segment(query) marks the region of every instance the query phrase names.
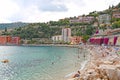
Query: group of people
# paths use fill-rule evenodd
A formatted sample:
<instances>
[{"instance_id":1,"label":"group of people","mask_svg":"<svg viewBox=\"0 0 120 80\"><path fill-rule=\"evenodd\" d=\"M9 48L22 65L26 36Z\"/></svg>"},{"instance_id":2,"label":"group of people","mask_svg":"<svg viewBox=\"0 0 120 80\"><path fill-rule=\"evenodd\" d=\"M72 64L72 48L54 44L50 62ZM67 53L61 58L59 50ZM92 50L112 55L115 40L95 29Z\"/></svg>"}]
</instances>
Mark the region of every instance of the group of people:
<instances>
[{"instance_id":1,"label":"group of people","mask_svg":"<svg viewBox=\"0 0 120 80\"><path fill-rule=\"evenodd\" d=\"M77 73L74 74L73 78L80 77L80 71L78 69Z\"/></svg>"},{"instance_id":2,"label":"group of people","mask_svg":"<svg viewBox=\"0 0 120 80\"><path fill-rule=\"evenodd\" d=\"M93 51L88 53L91 53L87 55L90 55L91 57L94 56L96 56L96 59L98 56L99 58L102 57L100 58L109 57L107 58L111 57L115 57L114 56L120 57L119 56L118 54L120 53L120 47L112 46L105 46L101 45L103 46L97 45L85 45L81 46L85 49L85 48L89 50L87 51ZM73 76L73 78L80 77L80 73L81 75L80 71L77 71ZM94 58L95 58L95 57L94 57Z\"/></svg>"}]
</instances>

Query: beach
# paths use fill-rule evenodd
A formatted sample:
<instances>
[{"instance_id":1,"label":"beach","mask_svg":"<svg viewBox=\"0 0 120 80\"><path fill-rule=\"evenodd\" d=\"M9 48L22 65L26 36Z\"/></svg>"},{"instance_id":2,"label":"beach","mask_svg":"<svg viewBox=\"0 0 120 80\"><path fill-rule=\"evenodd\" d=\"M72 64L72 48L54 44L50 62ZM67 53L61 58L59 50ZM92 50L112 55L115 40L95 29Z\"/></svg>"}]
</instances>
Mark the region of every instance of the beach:
<instances>
[{"instance_id":1,"label":"beach","mask_svg":"<svg viewBox=\"0 0 120 80\"><path fill-rule=\"evenodd\" d=\"M71 75L71 78L67 79L70 80L120 80L120 58L119 51L120 53L120 48L115 46L107 46L91 45L85 45L81 47L84 48L88 50L88 55L91 55L86 57L88 57L88 59L87 60L83 62L81 69L79 69L80 73L79 75L81 76L78 77L74 77L73 79L73 75L75 75L77 73L78 75L77 70L75 74Z\"/></svg>"}]
</instances>

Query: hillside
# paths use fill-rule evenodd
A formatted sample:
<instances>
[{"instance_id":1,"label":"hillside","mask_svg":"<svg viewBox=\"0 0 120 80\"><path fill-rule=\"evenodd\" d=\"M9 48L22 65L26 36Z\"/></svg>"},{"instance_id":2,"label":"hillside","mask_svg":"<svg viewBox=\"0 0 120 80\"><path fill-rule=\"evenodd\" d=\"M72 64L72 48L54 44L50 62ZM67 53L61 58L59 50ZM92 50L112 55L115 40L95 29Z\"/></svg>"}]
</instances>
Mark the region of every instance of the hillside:
<instances>
[{"instance_id":1,"label":"hillside","mask_svg":"<svg viewBox=\"0 0 120 80\"><path fill-rule=\"evenodd\" d=\"M17 22L15 23L1 23L0 26L0 30L7 28L9 29L21 27L28 25L28 23Z\"/></svg>"},{"instance_id":2,"label":"hillside","mask_svg":"<svg viewBox=\"0 0 120 80\"><path fill-rule=\"evenodd\" d=\"M105 10L101 11L95 11L91 12L87 15L83 15L77 16L61 19L57 21L50 21L46 23L20 23L22 22L14 23L4 24L0 24L0 29L5 29L7 26L7 29L1 32L1 35L7 35L18 36L22 39L25 40L27 40L32 41L28 43L44 43L48 42L45 40L51 41L52 36L59 35L61 35L62 28L71 28L71 35L74 36L78 36L89 37L95 33L96 31L96 30L100 29L102 30L111 29L120 28L120 20L119 16L117 19L117 17L113 17L113 13L116 11L119 12L118 15L120 14L120 3L116 6L109 6L109 8ZM12 28L16 28L14 29L7 31L9 30L6 30ZM106 18L110 17L109 20ZM109 25L106 23L107 21L109 24ZM102 15L102 19L101 17Z\"/></svg>"}]
</instances>

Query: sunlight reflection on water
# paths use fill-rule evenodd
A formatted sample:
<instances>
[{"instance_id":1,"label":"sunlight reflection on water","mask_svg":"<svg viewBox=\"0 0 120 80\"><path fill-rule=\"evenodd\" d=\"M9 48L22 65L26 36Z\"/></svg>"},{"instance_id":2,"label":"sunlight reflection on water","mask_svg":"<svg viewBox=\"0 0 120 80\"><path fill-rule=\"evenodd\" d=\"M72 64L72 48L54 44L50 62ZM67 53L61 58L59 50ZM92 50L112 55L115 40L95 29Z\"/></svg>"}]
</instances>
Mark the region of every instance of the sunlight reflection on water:
<instances>
[{"instance_id":1,"label":"sunlight reflection on water","mask_svg":"<svg viewBox=\"0 0 120 80\"><path fill-rule=\"evenodd\" d=\"M73 48L69 48L65 47L64 48L60 47L32 47L14 46L0 46L0 60L8 59L9 61L9 63L0 63L0 80L61 80L59 79L63 80L64 76L69 73L72 72L80 67L80 65L76 66L75 63L78 62L78 59L76 58L78 54L77 53L77 49Z\"/></svg>"}]
</instances>

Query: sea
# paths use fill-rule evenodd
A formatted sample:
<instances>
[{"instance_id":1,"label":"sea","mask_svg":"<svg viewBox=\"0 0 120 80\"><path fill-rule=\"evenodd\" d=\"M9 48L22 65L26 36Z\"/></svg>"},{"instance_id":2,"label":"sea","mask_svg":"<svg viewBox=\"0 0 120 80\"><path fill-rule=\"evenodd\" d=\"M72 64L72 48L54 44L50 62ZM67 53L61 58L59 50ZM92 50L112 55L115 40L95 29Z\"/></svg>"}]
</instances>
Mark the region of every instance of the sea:
<instances>
[{"instance_id":1,"label":"sea","mask_svg":"<svg viewBox=\"0 0 120 80\"><path fill-rule=\"evenodd\" d=\"M69 77L68 75L79 70L81 65L79 64L85 60L85 56L86 52L81 50L81 49L69 47L65 47L47 46L0 46L0 80L66 80L67 77ZM7 59L9 62L7 63L3 63L2 61Z\"/></svg>"}]
</instances>

